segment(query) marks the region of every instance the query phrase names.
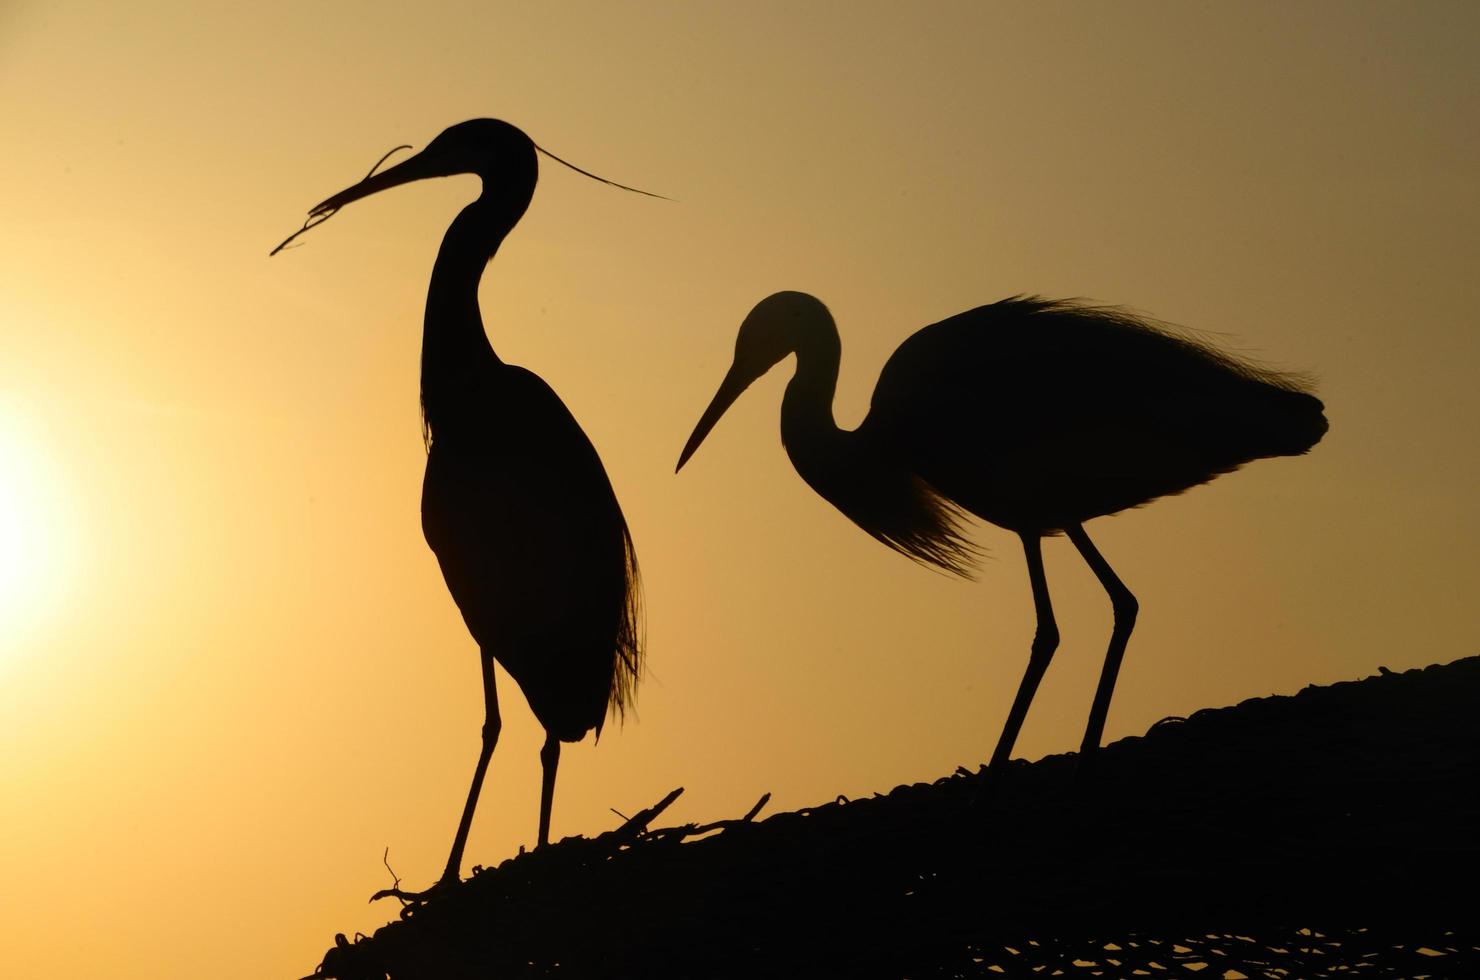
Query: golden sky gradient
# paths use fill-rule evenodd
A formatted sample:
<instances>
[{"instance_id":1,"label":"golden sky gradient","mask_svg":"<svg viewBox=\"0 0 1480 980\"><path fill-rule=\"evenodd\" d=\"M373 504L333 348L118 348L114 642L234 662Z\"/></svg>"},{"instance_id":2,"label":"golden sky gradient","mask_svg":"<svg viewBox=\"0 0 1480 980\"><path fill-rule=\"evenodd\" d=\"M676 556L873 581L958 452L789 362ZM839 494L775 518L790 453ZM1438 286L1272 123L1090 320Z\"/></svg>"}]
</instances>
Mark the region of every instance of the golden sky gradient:
<instances>
[{"instance_id":1,"label":"golden sky gradient","mask_svg":"<svg viewBox=\"0 0 1480 980\"><path fill-rule=\"evenodd\" d=\"M676 456L727 366L744 312L776 289L808 290L832 306L844 340L838 422L856 425L887 355L917 327L1013 293L1093 297L1198 329L1228 348L1317 376L1332 430L1309 457L1267 462L1088 529L1143 605L1106 730L1115 739L1174 713L1477 653L1480 306L1479 8L1472 4L565 4L40 3L0 5L0 111L7 136L0 202L0 975L292 978L310 972L336 931L372 930L395 912L364 900L389 882L381 851L411 888L441 870L477 750L482 711L476 652L421 537L417 368L424 287L444 228L478 187L471 177L419 183L354 205L271 261L266 254L319 200L359 179L381 153L473 116L500 116L583 168L678 199L654 202L546 165L532 206L485 276L482 303L494 349L550 381L600 450L631 525L646 583L651 667L634 721L564 752L552 833L597 833L682 784L673 821L737 816L768 790L779 810L937 777L988 757L1023 669L1034 619L1015 537L987 526L976 537L992 554L974 585L919 568L861 534L795 476L777 438L782 369L747 393L677 478ZM1056 538L1044 549L1063 642L1017 747L1027 758L1077 747L1109 629L1109 603L1069 544ZM466 862L495 864L535 837L540 731L513 684L501 683L504 724Z\"/></svg>"}]
</instances>

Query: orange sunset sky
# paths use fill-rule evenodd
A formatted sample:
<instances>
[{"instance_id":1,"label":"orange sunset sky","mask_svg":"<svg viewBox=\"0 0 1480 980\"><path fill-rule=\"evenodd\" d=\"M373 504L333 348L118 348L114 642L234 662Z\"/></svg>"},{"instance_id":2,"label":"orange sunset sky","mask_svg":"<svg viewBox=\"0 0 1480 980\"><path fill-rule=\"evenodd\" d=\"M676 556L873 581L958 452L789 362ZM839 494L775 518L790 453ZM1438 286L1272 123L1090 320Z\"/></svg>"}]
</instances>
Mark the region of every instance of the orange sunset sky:
<instances>
[{"instance_id":1,"label":"orange sunset sky","mask_svg":"<svg viewBox=\"0 0 1480 980\"><path fill-rule=\"evenodd\" d=\"M372 930L396 911L364 900L389 882L382 851L409 888L429 885L444 863L483 722L476 651L421 536L417 366L425 285L443 229L478 189L474 177L422 182L356 204L276 258L266 256L318 200L358 180L383 152L474 116L503 117L582 168L677 199L628 195L547 163L532 206L483 279L482 309L495 350L551 382L599 449L631 525L646 583L650 669L633 719L564 752L553 835L595 834L682 784L673 822L739 816L766 790L776 811L934 778L987 759L1025 664L1034 616L1018 540L986 525L974 537L991 553L974 584L922 569L863 535L797 478L777 438L784 365L740 400L678 477L675 458L730 361L736 327L755 301L780 288L811 291L831 306L844 340L837 420L856 425L887 355L917 327L1013 293L1092 297L1185 325L1233 351L1316 376L1332 430L1308 457L1270 461L1087 528L1142 604L1105 735L1139 734L1164 715L1477 653L1480 261L1480 6L1470 3L891 3L569 4L0 2L0 110L6 135L0 205L0 976L295 978L311 972L336 931ZM1077 748L1110 627L1109 603L1068 542L1044 548L1063 643L1017 746L1027 758ZM541 732L512 683L501 683L504 726L464 865L496 863L535 839Z\"/></svg>"}]
</instances>

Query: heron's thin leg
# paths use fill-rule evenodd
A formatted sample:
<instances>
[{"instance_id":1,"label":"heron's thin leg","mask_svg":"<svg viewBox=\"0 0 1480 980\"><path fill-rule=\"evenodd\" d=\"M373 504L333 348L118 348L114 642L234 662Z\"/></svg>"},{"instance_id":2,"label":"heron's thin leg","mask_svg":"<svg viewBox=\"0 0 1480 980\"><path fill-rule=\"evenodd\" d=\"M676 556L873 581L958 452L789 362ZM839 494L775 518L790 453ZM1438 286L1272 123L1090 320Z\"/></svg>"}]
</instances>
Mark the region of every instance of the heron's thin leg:
<instances>
[{"instance_id":1,"label":"heron's thin leg","mask_svg":"<svg viewBox=\"0 0 1480 980\"><path fill-rule=\"evenodd\" d=\"M547 733L547 738L540 752L543 774L538 842L538 846L542 847L548 843L548 834L552 809L553 793L560 752L560 742L553 733Z\"/></svg>"},{"instance_id":2,"label":"heron's thin leg","mask_svg":"<svg viewBox=\"0 0 1480 980\"><path fill-rule=\"evenodd\" d=\"M496 745L501 727L501 720L496 697L493 657L480 650L485 700L485 721L482 732L482 745L466 803L456 834L447 866L439 883L444 884L458 881L464 849L487 766Z\"/></svg>"},{"instance_id":3,"label":"heron's thin leg","mask_svg":"<svg viewBox=\"0 0 1480 980\"><path fill-rule=\"evenodd\" d=\"M1037 624L1027 667L990 764L990 770L999 772L1006 765L1015 742L1040 682L1046 671L1059 641L1059 636L1051 605L1042 558L1041 539L1038 535L1022 534L1022 538L1037 618Z\"/></svg>"},{"instance_id":4,"label":"heron's thin leg","mask_svg":"<svg viewBox=\"0 0 1480 980\"><path fill-rule=\"evenodd\" d=\"M1099 748L1117 675L1138 611L1138 601L1114 572L1090 540L1080 524L1065 528L1065 532L1084 558L1111 599L1113 612L1113 628L1102 673L1094 699L1080 754L1081 764Z\"/></svg>"}]
</instances>

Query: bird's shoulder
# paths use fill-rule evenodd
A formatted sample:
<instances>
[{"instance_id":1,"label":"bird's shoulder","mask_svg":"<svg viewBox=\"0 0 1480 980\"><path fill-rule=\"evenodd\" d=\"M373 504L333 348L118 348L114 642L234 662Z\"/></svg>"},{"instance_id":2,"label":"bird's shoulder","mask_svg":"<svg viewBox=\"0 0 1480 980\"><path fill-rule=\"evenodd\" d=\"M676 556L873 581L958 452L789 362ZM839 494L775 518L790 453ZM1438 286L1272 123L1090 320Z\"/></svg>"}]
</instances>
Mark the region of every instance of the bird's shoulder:
<instances>
[{"instance_id":1,"label":"bird's shoulder","mask_svg":"<svg viewBox=\"0 0 1480 980\"><path fill-rule=\"evenodd\" d=\"M502 365L496 375L474 392L469 392L457 411L442 413L442 423L432 425L432 444L464 456L493 454L507 457L517 455L543 460L547 466L588 468L600 465L594 446L566 404L544 379L531 370L514 365Z\"/></svg>"},{"instance_id":2,"label":"bird's shoulder","mask_svg":"<svg viewBox=\"0 0 1480 980\"><path fill-rule=\"evenodd\" d=\"M549 383L537 373L518 365L505 365L489 395L489 410L500 415L499 429L523 433L536 440L574 440L584 443L589 441L569 407Z\"/></svg>"},{"instance_id":3,"label":"bird's shoulder","mask_svg":"<svg viewBox=\"0 0 1480 980\"><path fill-rule=\"evenodd\" d=\"M519 365L505 364L500 369L494 390L506 400L534 407L556 408L565 415L571 415L563 401L548 382L534 371Z\"/></svg>"},{"instance_id":4,"label":"bird's shoulder","mask_svg":"<svg viewBox=\"0 0 1480 980\"><path fill-rule=\"evenodd\" d=\"M929 325L909 336L886 361L874 390L870 415L874 418L964 407L963 402L1011 402L1045 373L1051 362L1074 356L1073 327L1043 315L1054 304L1037 298L1013 298L971 309Z\"/></svg>"}]
</instances>

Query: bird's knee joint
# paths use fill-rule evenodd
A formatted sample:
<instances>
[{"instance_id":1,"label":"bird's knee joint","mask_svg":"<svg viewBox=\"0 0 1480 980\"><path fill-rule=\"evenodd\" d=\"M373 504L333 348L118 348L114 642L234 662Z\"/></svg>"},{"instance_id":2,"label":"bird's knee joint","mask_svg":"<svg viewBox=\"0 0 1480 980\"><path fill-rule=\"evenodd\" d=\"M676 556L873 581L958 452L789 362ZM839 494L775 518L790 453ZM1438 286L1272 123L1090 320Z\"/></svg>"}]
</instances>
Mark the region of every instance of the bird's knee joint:
<instances>
[{"instance_id":1,"label":"bird's knee joint","mask_svg":"<svg viewBox=\"0 0 1480 980\"><path fill-rule=\"evenodd\" d=\"M1125 591L1116 595L1111 599L1115 624L1129 627L1135 623L1139 609L1139 602L1130 591Z\"/></svg>"},{"instance_id":2,"label":"bird's knee joint","mask_svg":"<svg viewBox=\"0 0 1480 980\"><path fill-rule=\"evenodd\" d=\"M486 721L482 727L482 738L485 743L496 741L501 731L501 719L494 718Z\"/></svg>"},{"instance_id":3,"label":"bird's knee joint","mask_svg":"<svg viewBox=\"0 0 1480 980\"><path fill-rule=\"evenodd\" d=\"M1055 626L1039 627L1035 634L1029 655L1036 660L1048 658L1055 652L1060 640L1059 632Z\"/></svg>"}]
</instances>

